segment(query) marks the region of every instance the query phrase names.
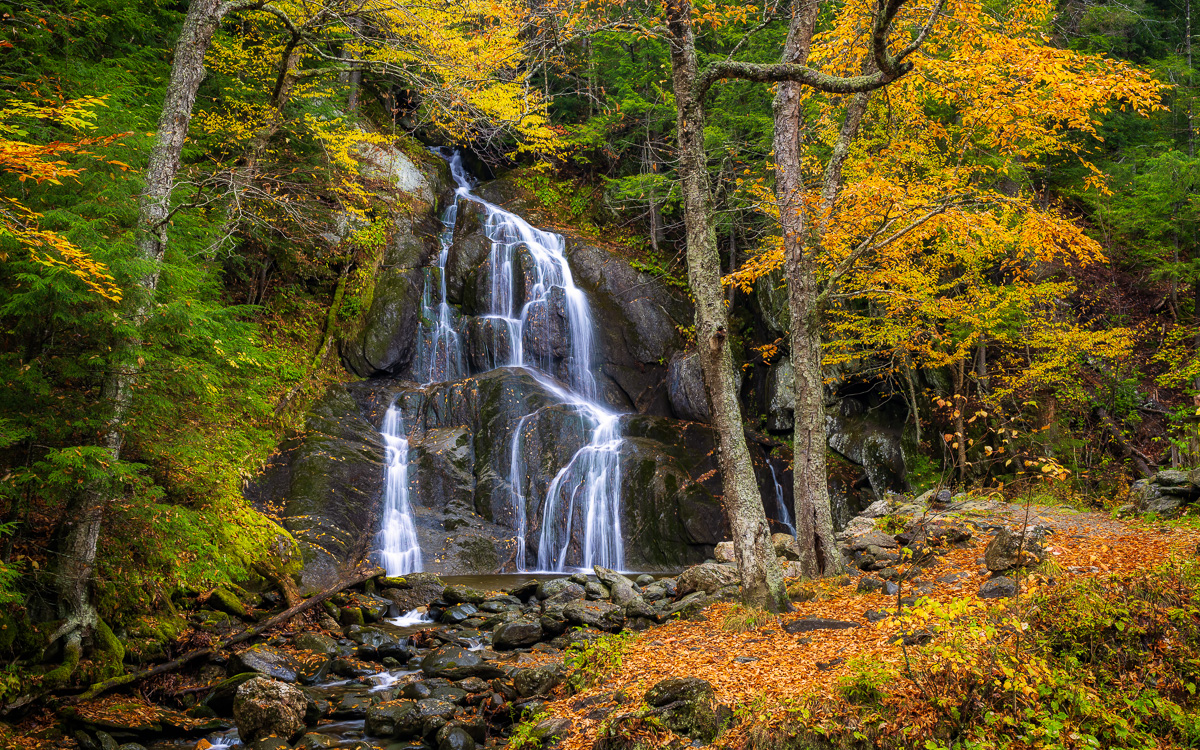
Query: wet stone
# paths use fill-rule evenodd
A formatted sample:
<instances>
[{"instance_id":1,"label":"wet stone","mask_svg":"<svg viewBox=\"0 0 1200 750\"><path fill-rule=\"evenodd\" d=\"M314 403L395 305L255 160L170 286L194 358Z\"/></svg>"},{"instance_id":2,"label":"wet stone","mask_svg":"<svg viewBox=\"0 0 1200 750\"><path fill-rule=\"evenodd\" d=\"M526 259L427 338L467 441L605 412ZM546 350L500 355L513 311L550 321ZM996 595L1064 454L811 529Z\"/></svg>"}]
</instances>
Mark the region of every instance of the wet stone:
<instances>
[{"instance_id":1,"label":"wet stone","mask_svg":"<svg viewBox=\"0 0 1200 750\"><path fill-rule=\"evenodd\" d=\"M453 624L463 623L477 613L478 609L472 604L463 604L453 606L445 610L440 617L440 621L444 623Z\"/></svg>"},{"instance_id":2,"label":"wet stone","mask_svg":"<svg viewBox=\"0 0 1200 750\"><path fill-rule=\"evenodd\" d=\"M437 738L438 744L438 750L475 750L476 746L475 741L467 731L461 727L455 726L447 726L438 732Z\"/></svg>"},{"instance_id":3,"label":"wet stone","mask_svg":"<svg viewBox=\"0 0 1200 750\"><path fill-rule=\"evenodd\" d=\"M453 604L468 604L477 605L483 603L487 598L485 593L476 589L464 585L457 584L446 587L442 594L442 598L448 603Z\"/></svg>"}]
</instances>

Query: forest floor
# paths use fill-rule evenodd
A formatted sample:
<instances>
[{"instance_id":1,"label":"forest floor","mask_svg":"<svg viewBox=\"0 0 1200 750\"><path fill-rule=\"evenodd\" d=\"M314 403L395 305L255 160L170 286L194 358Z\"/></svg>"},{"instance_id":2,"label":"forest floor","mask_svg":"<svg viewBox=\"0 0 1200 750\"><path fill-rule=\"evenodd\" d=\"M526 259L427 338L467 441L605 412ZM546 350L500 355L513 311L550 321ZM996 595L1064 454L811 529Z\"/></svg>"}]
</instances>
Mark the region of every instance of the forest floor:
<instances>
[{"instance_id":1,"label":"forest floor","mask_svg":"<svg viewBox=\"0 0 1200 750\"><path fill-rule=\"evenodd\" d=\"M914 629L914 617L882 616L897 612L900 598L913 593L911 585L902 583L898 594L859 593L852 577L810 583L813 600L795 603L795 612L773 616L725 603L709 606L698 620L670 622L633 638L610 663L602 679L582 692L546 705L549 714L571 719L573 733L563 743L564 750L583 750L595 747L622 704L626 712L652 685L669 678L700 678L713 684L718 702L734 709L735 721L713 744L733 748L762 745L763 734L788 731L790 715L826 700L836 702L845 685L854 683L866 662L887 665L892 678L910 674L924 647L903 644L903 636ZM1106 513L1082 512L1065 507L1023 506L992 502L990 510L972 512L977 531L969 542L947 551L935 566L918 572L911 582L924 582L927 600L948 606L967 600L985 606L978 596L979 586L992 575L983 563L984 548L994 535L988 531L1003 525L1020 530L1025 524L1053 529L1046 542L1047 561L1033 572L1019 576L1019 596L988 605L1021 615L1038 592L1068 580L1125 575L1196 555L1200 529L1183 524L1115 519ZM856 627L789 633L785 627L807 617L856 622ZM647 748L671 745L674 737L651 722L643 725L644 735L636 742ZM895 728L922 721L936 722L938 717L909 715L895 720ZM892 693L918 689L898 678L888 687Z\"/></svg>"}]
</instances>

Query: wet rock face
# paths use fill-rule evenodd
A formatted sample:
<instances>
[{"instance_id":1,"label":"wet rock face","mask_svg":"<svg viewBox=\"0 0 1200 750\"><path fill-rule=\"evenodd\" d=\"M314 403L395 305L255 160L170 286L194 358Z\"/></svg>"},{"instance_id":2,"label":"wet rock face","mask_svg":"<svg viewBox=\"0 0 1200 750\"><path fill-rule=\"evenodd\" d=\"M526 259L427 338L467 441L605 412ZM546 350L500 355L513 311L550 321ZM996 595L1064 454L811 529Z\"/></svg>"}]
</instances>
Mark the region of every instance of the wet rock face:
<instances>
[{"instance_id":1,"label":"wet rock face","mask_svg":"<svg viewBox=\"0 0 1200 750\"><path fill-rule=\"evenodd\" d=\"M278 681L260 677L245 682L237 690L233 706L233 714L240 738L247 744L268 736L274 736L287 740L303 732L305 725L306 698L301 690Z\"/></svg>"},{"instance_id":2,"label":"wet rock face","mask_svg":"<svg viewBox=\"0 0 1200 750\"><path fill-rule=\"evenodd\" d=\"M270 459L267 469L248 488L245 495L258 509L282 518L284 527L300 542L304 561L300 589L306 595L326 588L342 578L349 564L367 553L379 522L383 493L383 444L377 429L361 415L356 402L344 385L331 385L307 415L304 437L293 436L284 442L277 454Z\"/></svg>"},{"instance_id":3,"label":"wet rock face","mask_svg":"<svg viewBox=\"0 0 1200 750\"><path fill-rule=\"evenodd\" d=\"M902 492L907 489L907 465L901 442L904 419L885 410L875 410L856 398L841 398L837 408L826 412L826 423L829 447L850 462L862 468L877 499L885 498L887 492Z\"/></svg>"}]
</instances>

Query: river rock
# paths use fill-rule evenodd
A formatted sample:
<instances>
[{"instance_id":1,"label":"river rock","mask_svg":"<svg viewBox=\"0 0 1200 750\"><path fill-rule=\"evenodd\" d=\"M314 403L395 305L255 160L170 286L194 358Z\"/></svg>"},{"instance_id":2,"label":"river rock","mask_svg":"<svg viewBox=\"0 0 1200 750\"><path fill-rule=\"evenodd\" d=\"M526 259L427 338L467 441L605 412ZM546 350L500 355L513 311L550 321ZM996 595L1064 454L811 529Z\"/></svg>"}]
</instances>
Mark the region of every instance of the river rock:
<instances>
[{"instance_id":1,"label":"river rock","mask_svg":"<svg viewBox=\"0 0 1200 750\"><path fill-rule=\"evenodd\" d=\"M268 736L274 735L288 740L301 733L305 728L304 717L307 703L304 694L300 689L279 681L259 676L244 683L237 689L233 704L233 714L240 738L246 744Z\"/></svg>"},{"instance_id":2,"label":"river rock","mask_svg":"<svg viewBox=\"0 0 1200 750\"><path fill-rule=\"evenodd\" d=\"M298 672L304 667L301 663L288 654L272 647L264 645L258 645L233 657L234 671L238 673L255 672L277 680L291 683L298 679Z\"/></svg>"},{"instance_id":3,"label":"river rock","mask_svg":"<svg viewBox=\"0 0 1200 750\"><path fill-rule=\"evenodd\" d=\"M293 645L297 648L319 654L330 656L338 653L338 645L336 641L328 636L321 633L313 632L304 632L293 638Z\"/></svg>"},{"instance_id":4,"label":"river rock","mask_svg":"<svg viewBox=\"0 0 1200 750\"><path fill-rule=\"evenodd\" d=\"M466 730L459 726L447 726L438 732L437 737L437 746L438 750L475 750L476 746L475 740L471 736Z\"/></svg>"},{"instance_id":5,"label":"river rock","mask_svg":"<svg viewBox=\"0 0 1200 750\"><path fill-rule=\"evenodd\" d=\"M544 635L541 623L530 618L522 618L498 626L493 632L492 641L493 648L497 650L508 650L530 646L540 641Z\"/></svg>"},{"instance_id":6,"label":"river rock","mask_svg":"<svg viewBox=\"0 0 1200 750\"><path fill-rule=\"evenodd\" d=\"M695 592L713 593L729 585L740 583L736 568L729 565L707 563L688 568L677 577L678 594L687 594Z\"/></svg>"},{"instance_id":7,"label":"river rock","mask_svg":"<svg viewBox=\"0 0 1200 750\"><path fill-rule=\"evenodd\" d=\"M640 594L631 580L616 571L596 565L593 569L597 577L610 589L612 603L622 607L627 604Z\"/></svg>"},{"instance_id":8,"label":"river rock","mask_svg":"<svg viewBox=\"0 0 1200 750\"><path fill-rule=\"evenodd\" d=\"M450 607L441 614L440 621L444 623L453 624L458 624L463 622L478 612L478 610L473 604L461 604Z\"/></svg>"},{"instance_id":9,"label":"river rock","mask_svg":"<svg viewBox=\"0 0 1200 750\"><path fill-rule=\"evenodd\" d=\"M1043 542L1046 531L1040 527L1030 527L1023 535L1006 527L1001 529L985 548L984 555L986 567L992 572L1003 572L1020 566L1040 563L1045 557Z\"/></svg>"},{"instance_id":10,"label":"river rock","mask_svg":"<svg viewBox=\"0 0 1200 750\"><path fill-rule=\"evenodd\" d=\"M621 629L625 622L625 614L621 607L611 603L603 602L573 601L564 607L563 614L568 622L578 625L595 627L603 630L616 631Z\"/></svg>"},{"instance_id":11,"label":"river rock","mask_svg":"<svg viewBox=\"0 0 1200 750\"><path fill-rule=\"evenodd\" d=\"M987 581L981 586L979 593L979 597L985 599L992 599L1012 597L1016 594L1017 590L1015 582L1010 578L1002 576L998 576Z\"/></svg>"},{"instance_id":12,"label":"river rock","mask_svg":"<svg viewBox=\"0 0 1200 750\"><path fill-rule=\"evenodd\" d=\"M442 598L450 604L465 604L478 605L485 601L487 597L485 593L476 589L464 585L454 584L446 587L442 594Z\"/></svg>"},{"instance_id":13,"label":"river rock","mask_svg":"<svg viewBox=\"0 0 1200 750\"><path fill-rule=\"evenodd\" d=\"M413 736L420 732L420 725L416 703L410 700L401 700L376 705L367 710L365 728L368 735L377 737L394 738Z\"/></svg>"},{"instance_id":14,"label":"river rock","mask_svg":"<svg viewBox=\"0 0 1200 750\"><path fill-rule=\"evenodd\" d=\"M645 701L651 708L650 712L666 727L703 745L711 743L724 726L732 717L731 709L717 703L714 688L707 681L697 678L679 678L660 681L645 693Z\"/></svg>"},{"instance_id":15,"label":"river rock","mask_svg":"<svg viewBox=\"0 0 1200 750\"><path fill-rule=\"evenodd\" d=\"M458 712L458 708L455 704L435 698L429 698L417 702L417 716L420 720L421 734L427 738L434 738L438 731L445 726Z\"/></svg>"},{"instance_id":16,"label":"river rock","mask_svg":"<svg viewBox=\"0 0 1200 750\"><path fill-rule=\"evenodd\" d=\"M440 677L452 680L459 680L471 677L490 679L502 676L504 671L492 663L483 660L478 652L468 650L458 646L447 645L433 651L422 659L421 668L424 674L430 677Z\"/></svg>"},{"instance_id":17,"label":"river rock","mask_svg":"<svg viewBox=\"0 0 1200 750\"><path fill-rule=\"evenodd\" d=\"M581 586L565 578L543 581L537 588L537 598L544 601L566 602L585 598L586 590Z\"/></svg>"},{"instance_id":18,"label":"river rock","mask_svg":"<svg viewBox=\"0 0 1200 750\"><path fill-rule=\"evenodd\" d=\"M566 673L562 664L553 663L536 667L516 670L513 674L513 685L519 696L525 698L535 696L546 695L565 679Z\"/></svg>"}]
</instances>

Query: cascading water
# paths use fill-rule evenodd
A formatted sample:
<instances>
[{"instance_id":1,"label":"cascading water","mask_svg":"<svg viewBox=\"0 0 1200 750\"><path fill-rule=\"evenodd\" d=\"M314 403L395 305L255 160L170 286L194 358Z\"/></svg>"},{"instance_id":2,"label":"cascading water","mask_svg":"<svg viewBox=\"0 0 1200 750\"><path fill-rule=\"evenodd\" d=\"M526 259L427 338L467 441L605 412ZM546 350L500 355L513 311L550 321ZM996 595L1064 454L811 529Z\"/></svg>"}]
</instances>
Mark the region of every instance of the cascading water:
<instances>
[{"instance_id":1,"label":"cascading water","mask_svg":"<svg viewBox=\"0 0 1200 750\"><path fill-rule=\"evenodd\" d=\"M589 433L589 440L556 475L545 497L538 541L537 569L561 571L574 559L588 569L594 564L621 570L624 560L620 521L620 447L619 416L600 404L598 383L591 369L594 346L594 325L586 294L576 286L566 258L564 237L535 228L520 217L475 196L459 152L446 156L457 185L456 197L478 204L485 211L484 232L491 244L486 266L490 276L487 314L482 317L489 330L489 367L522 367L563 404L577 411ZM457 216L457 204L446 209L437 268L428 269L423 293L422 322L415 372L426 384L458 379L468 374L463 348L462 319L448 303L446 269ZM385 420L384 436L388 446L388 484L380 552L389 573L420 571L420 552L408 499L407 444L399 414L393 406ZM517 535L516 569L526 571L528 524L524 491L526 479L520 448L527 415L517 423L511 448L510 482ZM578 554L570 552L573 540L579 540Z\"/></svg>"},{"instance_id":2,"label":"cascading water","mask_svg":"<svg viewBox=\"0 0 1200 750\"><path fill-rule=\"evenodd\" d=\"M380 561L389 576L418 572L422 570L421 552L416 532L415 521L409 502L409 487L408 464L409 444L400 412L393 403L386 412L381 431L385 444L386 479L382 525L379 535Z\"/></svg>"},{"instance_id":3,"label":"cascading water","mask_svg":"<svg viewBox=\"0 0 1200 750\"><path fill-rule=\"evenodd\" d=\"M768 467L770 471L774 487L775 500L781 523L787 527L792 536L796 536L796 530L786 503L784 497L783 488L778 479L773 465L768 461Z\"/></svg>"},{"instance_id":4,"label":"cascading water","mask_svg":"<svg viewBox=\"0 0 1200 750\"><path fill-rule=\"evenodd\" d=\"M446 209L442 217L444 228L439 237L440 247L437 267L426 269L422 303L421 318L425 323L418 345L416 371L424 384L460 379L467 374L460 335L455 314L448 302L446 276L446 266L457 216L457 203L453 202ZM438 290L438 299L434 300L434 287Z\"/></svg>"},{"instance_id":5,"label":"cascading water","mask_svg":"<svg viewBox=\"0 0 1200 750\"><path fill-rule=\"evenodd\" d=\"M580 538L579 562L585 569L594 565L622 569L624 554L620 525L620 437L618 416L599 403L599 390L591 368L594 345L594 324L586 294L576 285L567 261L563 236L537 229L520 217L474 196L458 152L448 160L458 187L456 194L482 206L486 210L485 234L492 244L487 262L491 273L489 320L494 321L493 334L502 332L507 340L494 349L510 353L508 361L494 364L527 368L541 384L565 404L577 410L590 431L590 440L559 472L546 493L538 542L537 569L560 571L566 567L571 540ZM517 570L526 570L526 499L521 490L524 480L519 444L526 417L521 420L514 431L510 470L513 506L517 525ZM563 351L561 372L554 373L554 349ZM518 271L524 290L524 303L517 309ZM566 331L555 331L555 319L565 318ZM564 389L548 377L556 375L567 383ZM542 341L541 354L526 342ZM520 251L527 253L528 263L520 263ZM564 342L565 348L550 345Z\"/></svg>"}]
</instances>

